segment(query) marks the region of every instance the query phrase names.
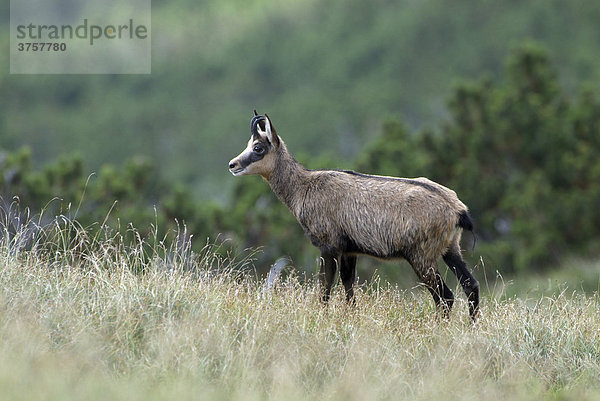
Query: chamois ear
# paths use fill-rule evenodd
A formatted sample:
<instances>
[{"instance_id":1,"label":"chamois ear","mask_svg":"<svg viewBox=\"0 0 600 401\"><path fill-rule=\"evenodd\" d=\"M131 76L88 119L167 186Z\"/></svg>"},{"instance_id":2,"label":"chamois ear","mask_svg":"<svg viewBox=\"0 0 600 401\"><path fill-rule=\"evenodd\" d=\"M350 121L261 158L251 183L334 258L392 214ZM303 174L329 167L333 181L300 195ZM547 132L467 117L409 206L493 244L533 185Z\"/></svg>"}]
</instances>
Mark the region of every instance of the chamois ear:
<instances>
[{"instance_id":1,"label":"chamois ear","mask_svg":"<svg viewBox=\"0 0 600 401\"><path fill-rule=\"evenodd\" d=\"M270 142L275 145L279 145L279 140L275 127L271 124L270 119L266 113L265 114L265 129L267 137Z\"/></svg>"}]
</instances>

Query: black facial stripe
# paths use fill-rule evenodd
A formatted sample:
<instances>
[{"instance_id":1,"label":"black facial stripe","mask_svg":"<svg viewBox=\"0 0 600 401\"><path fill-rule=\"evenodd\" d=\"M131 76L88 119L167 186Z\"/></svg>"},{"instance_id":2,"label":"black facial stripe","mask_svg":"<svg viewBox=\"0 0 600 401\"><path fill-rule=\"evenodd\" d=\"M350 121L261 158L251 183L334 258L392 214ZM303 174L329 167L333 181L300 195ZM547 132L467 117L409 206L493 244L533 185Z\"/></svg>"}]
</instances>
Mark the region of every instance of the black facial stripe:
<instances>
[{"instance_id":1,"label":"black facial stripe","mask_svg":"<svg viewBox=\"0 0 600 401\"><path fill-rule=\"evenodd\" d=\"M253 151L247 156L239 160L241 168L245 168L251 164L261 160L269 151L269 147L268 142L265 137L259 140L252 143L252 150L258 143L263 147L264 151L261 155Z\"/></svg>"},{"instance_id":2,"label":"black facial stripe","mask_svg":"<svg viewBox=\"0 0 600 401\"><path fill-rule=\"evenodd\" d=\"M242 159L240 159L240 166L241 168L245 168L251 164L261 160L262 159L263 159L266 154L266 152L260 155L254 152L252 152L246 157Z\"/></svg>"},{"instance_id":3,"label":"black facial stripe","mask_svg":"<svg viewBox=\"0 0 600 401\"><path fill-rule=\"evenodd\" d=\"M260 137L259 139L254 141L252 145L252 150L258 144L262 145L265 151L266 154L270 148L271 144L270 143L266 137Z\"/></svg>"}]
</instances>

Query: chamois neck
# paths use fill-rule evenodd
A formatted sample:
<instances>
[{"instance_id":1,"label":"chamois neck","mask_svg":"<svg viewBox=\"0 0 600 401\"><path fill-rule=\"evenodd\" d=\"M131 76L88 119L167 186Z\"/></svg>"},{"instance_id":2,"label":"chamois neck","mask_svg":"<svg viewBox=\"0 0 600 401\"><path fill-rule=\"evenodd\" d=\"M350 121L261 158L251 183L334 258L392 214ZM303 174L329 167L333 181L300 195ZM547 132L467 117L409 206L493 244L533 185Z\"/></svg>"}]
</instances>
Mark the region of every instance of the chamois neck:
<instances>
[{"instance_id":1,"label":"chamois neck","mask_svg":"<svg viewBox=\"0 0 600 401\"><path fill-rule=\"evenodd\" d=\"M292 155L287 150L282 142L280 147L277 152L275 166L270 176L266 178L271 188L277 197L293 211L295 202L300 199L304 193L301 189L306 186L308 179L308 171L304 166L294 159Z\"/></svg>"}]
</instances>

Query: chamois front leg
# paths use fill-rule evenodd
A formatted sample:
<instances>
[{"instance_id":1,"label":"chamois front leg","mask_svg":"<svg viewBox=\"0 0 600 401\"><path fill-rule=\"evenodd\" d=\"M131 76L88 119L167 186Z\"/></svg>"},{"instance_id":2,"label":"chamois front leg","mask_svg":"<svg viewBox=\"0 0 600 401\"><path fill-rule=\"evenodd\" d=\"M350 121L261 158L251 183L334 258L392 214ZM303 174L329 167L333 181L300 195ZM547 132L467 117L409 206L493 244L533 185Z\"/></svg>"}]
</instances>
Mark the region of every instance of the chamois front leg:
<instances>
[{"instance_id":1,"label":"chamois front leg","mask_svg":"<svg viewBox=\"0 0 600 401\"><path fill-rule=\"evenodd\" d=\"M356 278L356 263L357 257L354 255L342 254L340 262L340 277L345 289L346 297L348 303L355 304L353 286Z\"/></svg>"},{"instance_id":2,"label":"chamois front leg","mask_svg":"<svg viewBox=\"0 0 600 401\"><path fill-rule=\"evenodd\" d=\"M327 303L329 299L332 286L334 281L336 270L337 261L335 256L329 252L322 252L321 257L320 263L321 263L319 276L320 280L322 295L322 302Z\"/></svg>"}]
</instances>

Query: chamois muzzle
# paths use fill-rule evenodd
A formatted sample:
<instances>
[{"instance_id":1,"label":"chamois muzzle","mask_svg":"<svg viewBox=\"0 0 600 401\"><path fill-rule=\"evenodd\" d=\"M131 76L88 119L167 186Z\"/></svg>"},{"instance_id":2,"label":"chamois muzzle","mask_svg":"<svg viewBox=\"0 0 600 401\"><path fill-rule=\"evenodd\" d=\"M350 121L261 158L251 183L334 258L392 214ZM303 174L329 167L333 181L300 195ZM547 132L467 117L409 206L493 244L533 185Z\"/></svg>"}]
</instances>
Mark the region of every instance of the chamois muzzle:
<instances>
[{"instance_id":1,"label":"chamois muzzle","mask_svg":"<svg viewBox=\"0 0 600 401\"><path fill-rule=\"evenodd\" d=\"M239 175L244 172L245 168L241 166L237 158L232 160L229 163L229 171L235 176Z\"/></svg>"}]
</instances>

